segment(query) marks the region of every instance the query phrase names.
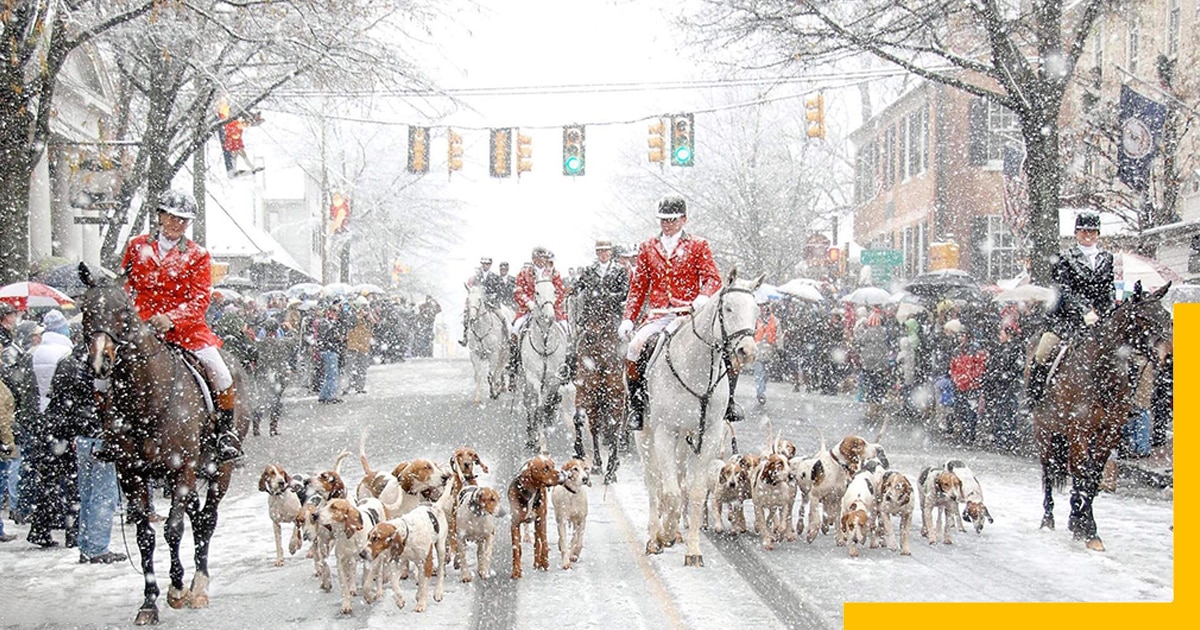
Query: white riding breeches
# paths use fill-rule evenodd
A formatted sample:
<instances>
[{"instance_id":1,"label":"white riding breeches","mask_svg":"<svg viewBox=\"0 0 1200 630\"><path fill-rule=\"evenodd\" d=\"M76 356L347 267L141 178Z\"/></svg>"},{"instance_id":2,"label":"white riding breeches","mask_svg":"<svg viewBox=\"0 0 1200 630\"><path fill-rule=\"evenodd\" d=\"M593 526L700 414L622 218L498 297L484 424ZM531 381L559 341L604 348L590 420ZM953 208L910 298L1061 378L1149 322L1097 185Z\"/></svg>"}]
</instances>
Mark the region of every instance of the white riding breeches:
<instances>
[{"instance_id":1,"label":"white riding breeches","mask_svg":"<svg viewBox=\"0 0 1200 630\"><path fill-rule=\"evenodd\" d=\"M218 393L231 387L233 383L233 379L230 371L220 354L219 349L215 346L211 346L192 352L204 365L213 379L213 385Z\"/></svg>"},{"instance_id":2,"label":"white riding breeches","mask_svg":"<svg viewBox=\"0 0 1200 630\"><path fill-rule=\"evenodd\" d=\"M629 344L626 357L631 361L636 361L639 357L648 340L651 336L664 330L678 317L672 314L666 314L648 321L635 331Z\"/></svg>"},{"instance_id":3,"label":"white riding breeches","mask_svg":"<svg viewBox=\"0 0 1200 630\"><path fill-rule=\"evenodd\" d=\"M1053 354L1055 350L1060 342L1060 338L1052 332L1046 330L1040 338L1035 350L1035 360L1039 363L1045 365L1053 358Z\"/></svg>"},{"instance_id":4,"label":"white riding breeches","mask_svg":"<svg viewBox=\"0 0 1200 630\"><path fill-rule=\"evenodd\" d=\"M523 329L525 324L528 320L530 314L527 313L516 319L513 323L510 329L512 335L519 335ZM560 320L556 322L562 332L567 339L571 338L569 322Z\"/></svg>"}]
</instances>

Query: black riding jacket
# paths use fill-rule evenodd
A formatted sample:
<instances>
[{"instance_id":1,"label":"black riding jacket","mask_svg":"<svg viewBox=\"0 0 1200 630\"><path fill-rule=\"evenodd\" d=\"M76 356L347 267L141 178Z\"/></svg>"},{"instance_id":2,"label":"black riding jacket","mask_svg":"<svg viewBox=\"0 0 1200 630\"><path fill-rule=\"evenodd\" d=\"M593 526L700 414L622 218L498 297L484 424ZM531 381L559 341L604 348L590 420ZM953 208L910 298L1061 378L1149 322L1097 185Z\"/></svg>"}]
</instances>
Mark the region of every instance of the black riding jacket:
<instances>
[{"instance_id":1,"label":"black riding jacket","mask_svg":"<svg viewBox=\"0 0 1200 630\"><path fill-rule=\"evenodd\" d=\"M1050 329L1065 340L1085 326L1084 315L1093 308L1100 317L1106 317L1115 308L1114 263L1113 255L1106 251L1100 251L1097 256L1095 270L1090 268L1086 257L1078 247L1072 247L1061 252L1051 269L1052 280L1059 293L1058 303L1050 313L1049 322Z\"/></svg>"}]
</instances>

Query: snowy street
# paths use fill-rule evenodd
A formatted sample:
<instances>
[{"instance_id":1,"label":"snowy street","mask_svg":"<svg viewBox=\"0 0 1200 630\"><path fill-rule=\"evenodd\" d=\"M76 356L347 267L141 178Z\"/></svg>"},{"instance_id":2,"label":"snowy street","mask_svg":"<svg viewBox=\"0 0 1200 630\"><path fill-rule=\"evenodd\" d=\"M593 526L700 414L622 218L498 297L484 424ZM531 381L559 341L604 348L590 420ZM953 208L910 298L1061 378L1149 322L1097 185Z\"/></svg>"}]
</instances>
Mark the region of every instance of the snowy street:
<instances>
[{"instance_id":1,"label":"snowy street","mask_svg":"<svg viewBox=\"0 0 1200 630\"><path fill-rule=\"evenodd\" d=\"M550 522L550 572L531 571L532 545L525 544L525 578L510 580L511 557L507 518L498 525L493 580L462 584L457 571L448 568L445 598L414 614L415 583L403 582L407 608L397 610L389 594L371 606L355 597L353 616L342 616L335 568L333 592L323 593L302 550L276 569L266 495L256 489L265 464L278 463L291 473L313 473L328 468L341 448L354 452L341 469L350 493L363 473L356 458L361 434L367 432L367 453L374 469L390 471L397 462L421 456L445 463L455 446L473 445L491 470L480 482L504 491L522 460L523 420L507 394L483 410L470 406L470 363L461 360L419 359L371 368L366 395L348 395L343 405L317 405L314 397L288 397L280 437L248 437L246 463L236 474L222 507L211 553L211 606L202 610L170 610L160 597L161 626L175 628L386 627L419 622L421 627L523 628L556 627L637 628L834 628L842 626L844 601L1171 601L1174 597L1173 502L1167 494L1127 484L1096 499L1096 519L1108 551L1089 552L1066 531L1068 495L1056 495L1058 531L1041 531L1040 472L1034 460L956 447L930 440L923 429L893 422L883 437L891 465L914 481L922 468L962 458L978 476L994 521L977 536L970 525L949 545L932 546L919 536L920 509L914 515L911 558L885 549L863 549L856 560L828 534L807 545L801 538L766 552L753 535L734 538L709 533L702 538L704 568L684 568L682 545L646 557L646 491L635 455L623 462L617 483L606 487L595 478L588 497L590 513L580 562L568 572L558 568L557 530ZM79 565L75 549L42 550L24 542L25 526L9 526L22 539L0 546L0 592L5 594L1 625L28 627L130 626L141 599L141 579L131 564ZM755 404L751 379L744 379L738 394L748 418L736 428L742 452L762 450L767 419L806 456L818 451L818 428L831 442L852 433L873 439L875 431L861 425L861 408L850 397L792 393L790 385L771 383L765 408ZM561 415L551 440L551 454L560 466L571 453L570 423ZM132 526L123 530L118 515L110 549L137 553ZM169 555L159 527L156 561L159 583L165 595ZM187 581L192 575L190 532L182 545ZM167 503L159 497L158 511L165 515Z\"/></svg>"}]
</instances>

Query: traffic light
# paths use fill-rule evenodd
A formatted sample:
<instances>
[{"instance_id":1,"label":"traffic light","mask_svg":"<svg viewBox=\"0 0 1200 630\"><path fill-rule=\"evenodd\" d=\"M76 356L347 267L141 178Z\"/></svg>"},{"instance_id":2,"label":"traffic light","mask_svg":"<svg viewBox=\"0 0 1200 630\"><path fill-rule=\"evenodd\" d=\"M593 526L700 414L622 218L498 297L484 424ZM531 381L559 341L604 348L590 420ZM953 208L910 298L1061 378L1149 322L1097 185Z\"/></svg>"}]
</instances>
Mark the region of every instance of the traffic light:
<instances>
[{"instance_id":1,"label":"traffic light","mask_svg":"<svg viewBox=\"0 0 1200 630\"><path fill-rule=\"evenodd\" d=\"M492 128L490 134L490 173L493 178L505 178L511 176L512 128Z\"/></svg>"},{"instance_id":2,"label":"traffic light","mask_svg":"<svg viewBox=\"0 0 1200 630\"><path fill-rule=\"evenodd\" d=\"M408 163L407 168L410 173L417 174L424 174L428 172L429 168L428 150L429 146L430 132L429 127L419 127L409 126Z\"/></svg>"},{"instance_id":3,"label":"traffic light","mask_svg":"<svg viewBox=\"0 0 1200 630\"><path fill-rule=\"evenodd\" d=\"M805 104L806 111L807 129L806 135L810 138L814 138L825 139L826 135L824 102L822 93L818 92L817 94L806 97Z\"/></svg>"},{"instance_id":4,"label":"traffic light","mask_svg":"<svg viewBox=\"0 0 1200 630\"><path fill-rule=\"evenodd\" d=\"M649 135L648 142L649 149L648 156L650 162L662 164L666 161L666 133L664 120L660 118L648 126Z\"/></svg>"},{"instance_id":5,"label":"traffic light","mask_svg":"<svg viewBox=\"0 0 1200 630\"><path fill-rule=\"evenodd\" d=\"M830 263L835 265L838 263L841 256L841 248L834 246L828 248L827 254L827 258Z\"/></svg>"},{"instance_id":6,"label":"traffic light","mask_svg":"<svg viewBox=\"0 0 1200 630\"><path fill-rule=\"evenodd\" d=\"M581 176L585 174L585 128L581 125L569 125L563 127L563 174L570 176Z\"/></svg>"},{"instance_id":7,"label":"traffic light","mask_svg":"<svg viewBox=\"0 0 1200 630\"><path fill-rule=\"evenodd\" d=\"M451 129L447 129L448 139L448 153L447 166L449 174L461 170L463 153L462 142L462 137Z\"/></svg>"},{"instance_id":8,"label":"traffic light","mask_svg":"<svg viewBox=\"0 0 1200 630\"><path fill-rule=\"evenodd\" d=\"M517 173L519 178L521 173L531 171L532 165L531 157L532 159L531 137L520 133L518 129L517 136Z\"/></svg>"},{"instance_id":9,"label":"traffic light","mask_svg":"<svg viewBox=\"0 0 1200 630\"><path fill-rule=\"evenodd\" d=\"M694 115L690 114L672 115L671 130L671 165L676 166L692 166L694 162Z\"/></svg>"}]
</instances>

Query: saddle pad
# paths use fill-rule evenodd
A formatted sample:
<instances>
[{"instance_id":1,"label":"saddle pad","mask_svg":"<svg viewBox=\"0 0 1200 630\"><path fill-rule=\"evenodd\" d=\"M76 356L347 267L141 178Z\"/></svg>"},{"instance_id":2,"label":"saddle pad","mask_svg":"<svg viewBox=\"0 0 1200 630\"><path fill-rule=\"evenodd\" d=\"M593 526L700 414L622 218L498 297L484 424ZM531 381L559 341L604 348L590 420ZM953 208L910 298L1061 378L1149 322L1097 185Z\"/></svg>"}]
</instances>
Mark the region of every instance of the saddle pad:
<instances>
[{"instance_id":1,"label":"saddle pad","mask_svg":"<svg viewBox=\"0 0 1200 630\"><path fill-rule=\"evenodd\" d=\"M179 352L182 361L196 381L202 393L206 408L207 413L211 416L215 414L215 408L213 400L213 394L199 365L201 361L192 353L180 347L175 346L171 346L175 351Z\"/></svg>"}]
</instances>

